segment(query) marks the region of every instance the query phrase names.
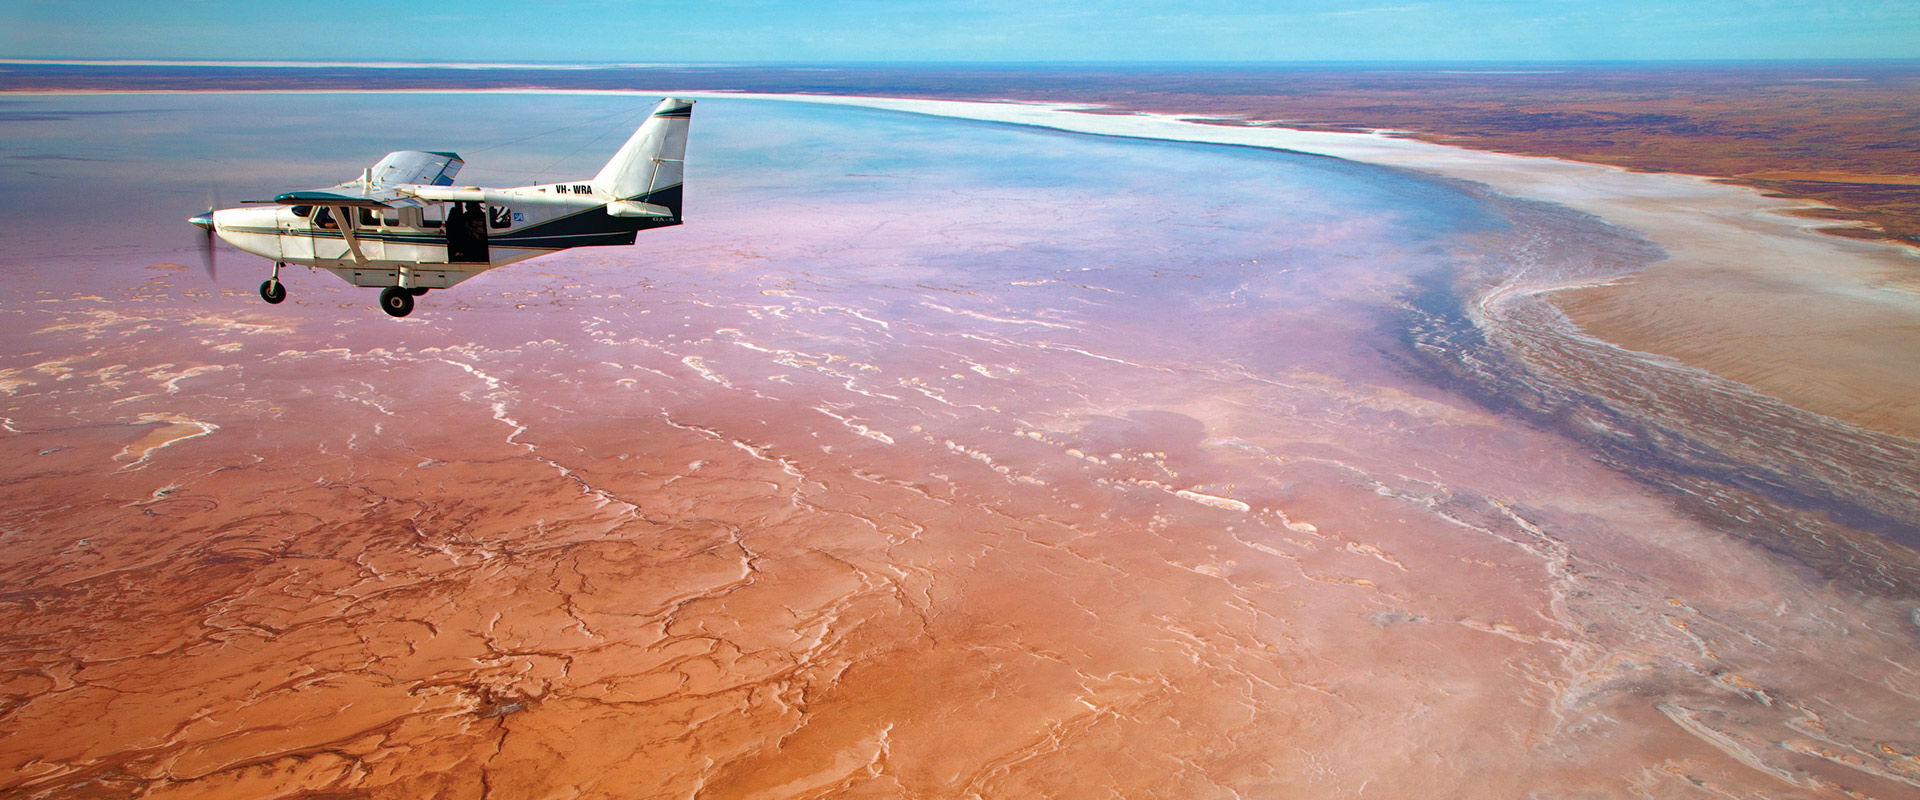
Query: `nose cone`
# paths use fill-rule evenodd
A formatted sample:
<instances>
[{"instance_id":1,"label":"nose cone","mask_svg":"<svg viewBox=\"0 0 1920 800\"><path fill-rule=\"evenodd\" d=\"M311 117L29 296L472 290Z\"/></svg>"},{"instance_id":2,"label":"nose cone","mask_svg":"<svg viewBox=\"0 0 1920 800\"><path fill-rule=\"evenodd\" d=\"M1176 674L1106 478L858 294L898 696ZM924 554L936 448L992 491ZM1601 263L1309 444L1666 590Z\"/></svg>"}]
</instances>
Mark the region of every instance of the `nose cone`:
<instances>
[{"instance_id":1,"label":"nose cone","mask_svg":"<svg viewBox=\"0 0 1920 800\"><path fill-rule=\"evenodd\" d=\"M191 217L188 221L192 224L205 230L213 231L213 215L211 210Z\"/></svg>"}]
</instances>

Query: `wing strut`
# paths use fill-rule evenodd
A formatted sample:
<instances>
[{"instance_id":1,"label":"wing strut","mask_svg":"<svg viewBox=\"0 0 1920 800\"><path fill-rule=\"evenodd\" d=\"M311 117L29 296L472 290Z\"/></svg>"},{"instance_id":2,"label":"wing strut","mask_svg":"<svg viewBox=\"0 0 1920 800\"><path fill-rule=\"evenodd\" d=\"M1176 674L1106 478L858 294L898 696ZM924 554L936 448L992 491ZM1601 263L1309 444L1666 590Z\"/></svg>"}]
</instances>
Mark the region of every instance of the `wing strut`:
<instances>
[{"instance_id":1,"label":"wing strut","mask_svg":"<svg viewBox=\"0 0 1920 800\"><path fill-rule=\"evenodd\" d=\"M349 216L347 207L331 207L338 223L340 231L356 264L365 264L369 261L362 253L359 247L357 238L352 231L353 218Z\"/></svg>"}]
</instances>

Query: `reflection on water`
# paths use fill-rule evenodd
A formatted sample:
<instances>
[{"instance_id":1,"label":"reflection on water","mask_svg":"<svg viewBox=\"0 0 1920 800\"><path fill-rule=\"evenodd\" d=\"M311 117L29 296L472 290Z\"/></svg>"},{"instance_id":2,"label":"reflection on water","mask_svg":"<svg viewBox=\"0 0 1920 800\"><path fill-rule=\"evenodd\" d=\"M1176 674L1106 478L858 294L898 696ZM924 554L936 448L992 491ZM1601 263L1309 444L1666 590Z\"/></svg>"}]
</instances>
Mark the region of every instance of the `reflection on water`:
<instances>
[{"instance_id":1,"label":"reflection on water","mask_svg":"<svg viewBox=\"0 0 1920 800\"><path fill-rule=\"evenodd\" d=\"M1127 796L1569 793L1898 794L1920 785L1914 738L1913 559L1914 449L1579 336L1534 291L1631 270L1660 254L1594 219L1402 173L1283 153L1106 139L842 108L716 99L696 107L685 226L644 235L636 247L574 251L501 270L427 297L406 321L375 312L371 292L296 270L283 307L251 296L264 262L229 254L216 282L183 268L208 182L228 201L347 179L391 148L455 149L469 161L462 180L507 184L592 174L653 98L461 95L241 95L12 98L0 107L4 200L6 482L20 490L0 512L9 703L1 719L8 790L428 793L513 785L529 794L1034 796L1105 790ZM117 203L64 188L112 185Z\"/></svg>"}]
</instances>

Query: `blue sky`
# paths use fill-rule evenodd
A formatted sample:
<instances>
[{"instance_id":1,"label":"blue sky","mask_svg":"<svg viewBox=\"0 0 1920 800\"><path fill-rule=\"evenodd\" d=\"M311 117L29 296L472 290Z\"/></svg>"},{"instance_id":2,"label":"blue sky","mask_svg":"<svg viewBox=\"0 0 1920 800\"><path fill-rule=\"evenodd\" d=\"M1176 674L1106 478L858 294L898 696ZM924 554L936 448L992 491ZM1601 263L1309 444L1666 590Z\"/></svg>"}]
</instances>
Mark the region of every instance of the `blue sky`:
<instances>
[{"instance_id":1,"label":"blue sky","mask_svg":"<svg viewBox=\"0 0 1920 800\"><path fill-rule=\"evenodd\" d=\"M500 62L1178 61L1760 59L1795 58L1908 58L1920 56L1920 0L1343 0L1248 2L1241 0L821 0L797 3L768 0L577 0L550 2L490 0L317 0L303 3L215 0L156 2L47 2L0 0L0 58L280 60L370 60Z\"/></svg>"}]
</instances>

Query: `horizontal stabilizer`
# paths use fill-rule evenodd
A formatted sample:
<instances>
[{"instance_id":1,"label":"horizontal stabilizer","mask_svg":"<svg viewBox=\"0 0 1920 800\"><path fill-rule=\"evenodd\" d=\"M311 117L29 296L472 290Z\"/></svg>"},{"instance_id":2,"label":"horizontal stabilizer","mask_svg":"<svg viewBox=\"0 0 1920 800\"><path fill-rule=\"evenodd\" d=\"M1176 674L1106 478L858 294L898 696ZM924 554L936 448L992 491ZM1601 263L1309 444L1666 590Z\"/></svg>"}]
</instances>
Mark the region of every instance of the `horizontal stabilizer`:
<instances>
[{"instance_id":1,"label":"horizontal stabilizer","mask_svg":"<svg viewBox=\"0 0 1920 800\"><path fill-rule=\"evenodd\" d=\"M607 204L607 213L616 217L654 217L669 218L675 216L674 212L667 207L650 203L634 201L614 201Z\"/></svg>"}]
</instances>

